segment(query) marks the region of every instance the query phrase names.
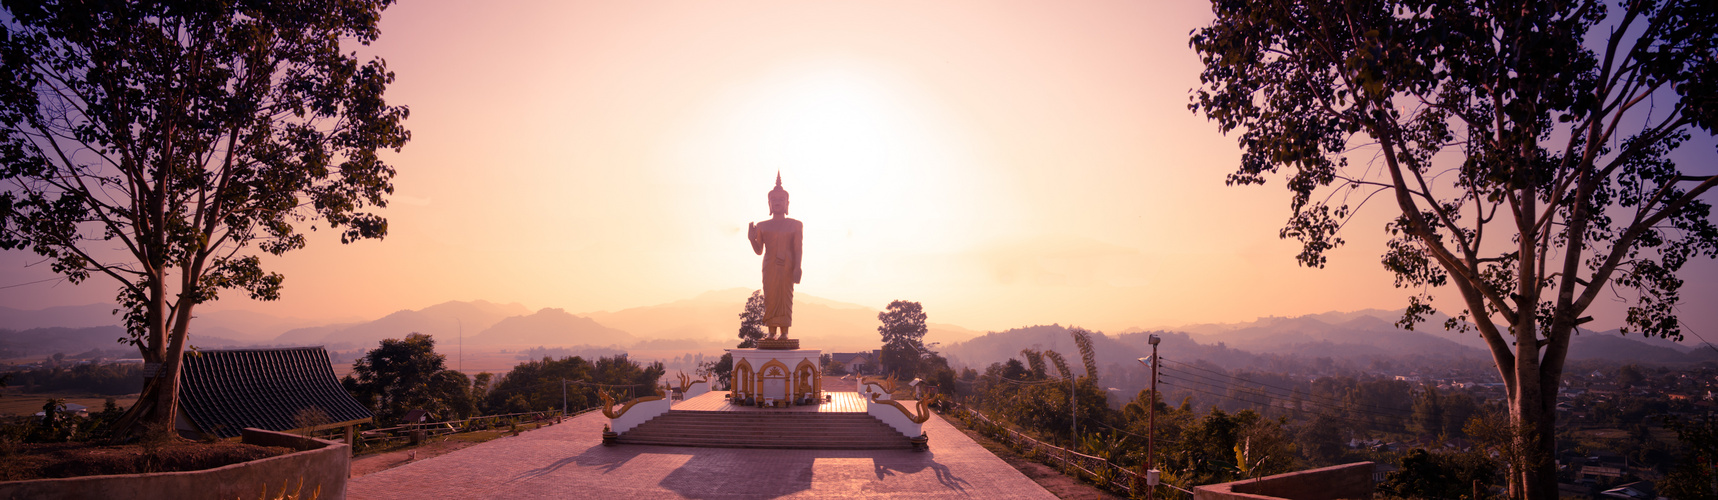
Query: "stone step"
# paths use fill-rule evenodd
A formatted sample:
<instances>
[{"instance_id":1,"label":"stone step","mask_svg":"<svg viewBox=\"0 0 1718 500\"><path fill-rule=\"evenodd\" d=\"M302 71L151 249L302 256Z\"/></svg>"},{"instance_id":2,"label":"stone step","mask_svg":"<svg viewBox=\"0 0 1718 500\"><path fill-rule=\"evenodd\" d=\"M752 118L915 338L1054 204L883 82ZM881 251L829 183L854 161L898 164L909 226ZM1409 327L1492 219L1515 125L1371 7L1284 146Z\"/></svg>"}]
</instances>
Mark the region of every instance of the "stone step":
<instances>
[{"instance_id":1,"label":"stone step","mask_svg":"<svg viewBox=\"0 0 1718 500\"><path fill-rule=\"evenodd\" d=\"M824 449L841 450L850 449L857 450L880 449L912 449L911 442L904 438L887 441L827 441L811 443L804 442L735 440L701 440L677 438L644 438L620 437L615 440L619 444L715 448L784 449Z\"/></svg>"},{"instance_id":2,"label":"stone step","mask_svg":"<svg viewBox=\"0 0 1718 500\"><path fill-rule=\"evenodd\" d=\"M732 418L737 419L750 418L796 420L851 419L861 419L870 417L868 413L850 412L797 412L785 411L779 412L757 411L739 412L725 411L681 410L671 410L663 415L697 415L703 418Z\"/></svg>"},{"instance_id":3,"label":"stone step","mask_svg":"<svg viewBox=\"0 0 1718 500\"><path fill-rule=\"evenodd\" d=\"M737 431L764 430L773 430L803 432L837 431L851 429L865 429L888 428L888 426L878 423L846 423L838 425L771 425L767 424L757 425L727 425L722 423L696 422L661 422L655 423L651 427L667 427L693 429L717 429Z\"/></svg>"},{"instance_id":4,"label":"stone step","mask_svg":"<svg viewBox=\"0 0 1718 500\"><path fill-rule=\"evenodd\" d=\"M709 412L671 411L640 425L616 438L616 443L651 445L703 447L797 449L911 449L910 440L879 420L866 414L847 413L782 412L778 413L752 412Z\"/></svg>"},{"instance_id":5,"label":"stone step","mask_svg":"<svg viewBox=\"0 0 1718 500\"><path fill-rule=\"evenodd\" d=\"M889 428L869 428L865 430L825 431L779 431L713 430L706 428L661 428L661 426L640 426L632 431L627 431L627 435L659 435L682 436L826 436L826 438L842 438L848 436L876 436L891 433L898 436L903 434Z\"/></svg>"}]
</instances>

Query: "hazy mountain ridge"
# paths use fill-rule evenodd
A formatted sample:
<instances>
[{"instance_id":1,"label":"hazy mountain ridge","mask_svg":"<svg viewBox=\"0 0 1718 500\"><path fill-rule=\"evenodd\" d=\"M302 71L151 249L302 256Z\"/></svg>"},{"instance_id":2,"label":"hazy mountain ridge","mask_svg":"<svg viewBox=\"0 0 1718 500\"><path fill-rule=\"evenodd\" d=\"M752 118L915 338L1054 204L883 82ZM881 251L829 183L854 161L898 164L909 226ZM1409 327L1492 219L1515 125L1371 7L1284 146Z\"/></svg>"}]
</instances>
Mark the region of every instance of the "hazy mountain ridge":
<instances>
[{"instance_id":1,"label":"hazy mountain ridge","mask_svg":"<svg viewBox=\"0 0 1718 500\"><path fill-rule=\"evenodd\" d=\"M442 342L447 343L462 336L471 337L510 317L529 315L531 311L518 303L498 304L479 300L470 302L450 301L417 310L401 310L373 321L355 324L341 328L313 327L290 330L275 338L272 343L284 345L326 345L337 348L370 347L387 338L401 338L410 333L422 333L432 335Z\"/></svg>"},{"instance_id":2,"label":"hazy mountain ridge","mask_svg":"<svg viewBox=\"0 0 1718 500\"><path fill-rule=\"evenodd\" d=\"M573 314L555 307L532 311L519 304L451 301L416 310L402 310L372 321L305 326L308 320L241 311L219 311L199 316L192 324L192 344L205 348L238 347L250 345L325 345L335 349L368 348L385 338L400 338L412 332L433 334L442 346L454 346L463 332L464 343L489 346L611 346L670 357L677 352L711 351L736 345L738 316L751 289L737 288L707 292L688 299L616 311ZM1094 335L1100 366L1131 362L1150 353L1145 338L1153 332L1163 337L1166 359L1205 360L1221 366L1248 367L1270 356L1345 358L1436 357L1489 358L1485 344L1476 333L1444 331L1442 315L1433 316L1410 332L1394 327L1402 311L1371 310L1331 312L1293 317L1267 317L1248 322L1191 325L1152 332L1131 329L1122 333ZM0 337L0 347L33 355L126 347L113 341L124 334L108 305L92 304L30 311L0 307L0 327L14 330ZM982 334L953 325L931 323L924 342L959 364L979 368L1017 356L1021 348L1051 349L1078 356L1065 326L1039 325ZM877 309L800 294L796 299L794 337L828 353L878 349ZM1594 359L1661 364L1718 361L1718 348L1685 346L1669 340L1621 336L1615 330L1603 332L1584 331L1573 339L1570 360ZM37 326L56 321L93 327ZM270 339L266 332L286 329Z\"/></svg>"},{"instance_id":3,"label":"hazy mountain ridge","mask_svg":"<svg viewBox=\"0 0 1718 500\"><path fill-rule=\"evenodd\" d=\"M122 324L122 319L111 312L117 307L111 304L88 304L76 306L58 306L35 310L25 310L6 307L0 307L0 328L22 331L31 329L56 327L63 328L83 328L105 326L117 326Z\"/></svg>"},{"instance_id":4,"label":"hazy mountain ridge","mask_svg":"<svg viewBox=\"0 0 1718 500\"><path fill-rule=\"evenodd\" d=\"M479 334L468 338L465 342L475 345L511 345L544 346L585 345L600 346L630 345L637 341L636 337L626 332L605 326L589 318L574 315L558 308L545 308L529 315L508 317L499 321Z\"/></svg>"},{"instance_id":5,"label":"hazy mountain ridge","mask_svg":"<svg viewBox=\"0 0 1718 500\"><path fill-rule=\"evenodd\" d=\"M110 325L103 326L75 328L65 327L48 327L19 330L0 329L0 357L18 358L45 357L58 353L75 356L91 351L103 351L106 356L127 357L135 358L141 356L137 349L118 340L127 336L123 327ZM219 348L242 347L250 343L226 338L194 334L188 344L197 348Z\"/></svg>"},{"instance_id":6,"label":"hazy mountain ridge","mask_svg":"<svg viewBox=\"0 0 1718 500\"><path fill-rule=\"evenodd\" d=\"M743 287L703 293L693 298L662 304L612 311L603 311L581 314L603 325L631 333L641 339L683 339L720 343L730 347L738 344L739 315L753 290ZM878 309L796 293L794 308L794 326L790 331L790 337L802 339L802 345L830 352L849 352L880 348ZM929 322L925 342L955 343L975 337L977 333L959 326ZM928 310L929 316L935 318L935 310Z\"/></svg>"},{"instance_id":7,"label":"hazy mountain ridge","mask_svg":"<svg viewBox=\"0 0 1718 500\"><path fill-rule=\"evenodd\" d=\"M1167 360L1204 360L1228 368L1260 366L1266 356L1294 356L1306 359L1326 358L1356 360L1403 358L1489 359L1489 350L1477 333L1443 331L1443 317L1431 318L1412 331L1396 328L1394 322L1402 312L1371 309L1351 312L1334 312L1294 317L1265 317L1251 322L1189 325L1185 330L1148 332L1133 329L1118 335L1094 334L1093 341L1100 366L1129 362L1149 355L1148 335L1155 333L1162 338L1159 350ZM1603 332L1583 331L1572 339L1568 360L1603 360L1623 363L1680 364L1718 361L1718 348L1684 346L1668 340L1624 336L1613 330ZM1019 356L1020 349L1028 347L1057 350L1070 357L1079 355L1065 327L1050 324L989 333L967 342L944 347L946 357L976 369Z\"/></svg>"}]
</instances>

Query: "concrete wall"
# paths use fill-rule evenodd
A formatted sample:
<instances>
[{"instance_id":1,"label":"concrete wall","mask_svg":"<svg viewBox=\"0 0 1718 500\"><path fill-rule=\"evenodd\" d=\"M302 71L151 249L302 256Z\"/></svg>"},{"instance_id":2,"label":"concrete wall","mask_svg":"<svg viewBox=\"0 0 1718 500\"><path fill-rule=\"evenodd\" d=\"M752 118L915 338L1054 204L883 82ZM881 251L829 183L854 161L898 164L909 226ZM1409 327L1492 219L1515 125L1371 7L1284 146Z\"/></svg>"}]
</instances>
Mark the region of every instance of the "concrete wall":
<instances>
[{"instance_id":1,"label":"concrete wall","mask_svg":"<svg viewBox=\"0 0 1718 500\"><path fill-rule=\"evenodd\" d=\"M1373 498L1374 485L1372 477L1374 462L1358 462L1349 464L1307 470L1213 485L1198 486L1194 490L1194 500L1268 500L1273 499L1312 500L1367 499Z\"/></svg>"},{"instance_id":2,"label":"concrete wall","mask_svg":"<svg viewBox=\"0 0 1718 500\"><path fill-rule=\"evenodd\" d=\"M901 409L889 404L882 404L867 400L867 413L888 425L909 438L917 437L923 434L922 424L913 422Z\"/></svg>"},{"instance_id":3,"label":"concrete wall","mask_svg":"<svg viewBox=\"0 0 1718 500\"><path fill-rule=\"evenodd\" d=\"M344 500L350 466L350 452L346 444L282 433L248 428L243 430L241 442L266 446L282 446L302 451L270 458L199 471L97 476L8 482L0 482L0 499L111 499L122 498L144 500L281 498L283 489L288 493L298 491L304 499L314 497L323 500Z\"/></svg>"},{"instance_id":4,"label":"concrete wall","mask_svg":"<svg viewBox=\"0 0 1718 500\"><path fill-rule=\"evenodd\" d=\"M619 434L627 432L642 424L671 410L672 402L668 397L656 400L641 402L634 405L618 418L611 419L610 427L612 432Z\"/></svg>"},{"instance_id":5,"label":"concrete wall","mask_svg":"<svg viewBox=\"0 0 1718 500\"><path fill-rule=\"evenodd\" d=\"M694 381L689 384L683 396L684 399L690 399L704 394L710 391L710 384L702 380Z\"/></svg>"}]
</instances>

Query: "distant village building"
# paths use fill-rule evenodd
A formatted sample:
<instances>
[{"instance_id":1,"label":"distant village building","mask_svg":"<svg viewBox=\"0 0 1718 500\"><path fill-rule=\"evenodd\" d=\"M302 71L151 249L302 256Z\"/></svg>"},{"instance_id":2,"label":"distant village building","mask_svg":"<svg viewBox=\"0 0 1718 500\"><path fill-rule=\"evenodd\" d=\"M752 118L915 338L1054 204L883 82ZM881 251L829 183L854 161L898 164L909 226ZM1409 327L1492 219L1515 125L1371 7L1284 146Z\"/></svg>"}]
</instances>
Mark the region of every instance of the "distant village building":
<instances>
[{"instance_id":1,"label":"distant village building","mask_svg":"<svg viewBox=\"0 0 1718 500\"><path fill-rule=\"evenodd\" d=\"M310 432L344 427L350 443L354 425L373 421L373 414L348 394L334 375L327 351L319 347L265 349L204 350L184 358L180 395L180 413L176 427L181 433L229 438L239 436L244 427L276 431Z\"/></svg>"},{"instance_id":2,"label":"distant village building","mask_svg":"<svg viewBox=\"0 0 1718 500\"><path fill-rule=\"evenodd\" d=\"M842 364L848 372L857 373L875 373L879 364L881 350L868 352L838 353L830 353L831 360Z\"/></svg>"},{"instance_id":3,"label":"distant village building","mask_svg":"<svg viewBox=\"0 0 1718 500\"><path fill-rule=\"evenodd\" d=\"M88 417L88 407L83 405L68 402L63 405L58 413L72 415L82 417ZM40 411L33 414L37 417L46 417L46 411Z\"/></svg>"}]
</instances>

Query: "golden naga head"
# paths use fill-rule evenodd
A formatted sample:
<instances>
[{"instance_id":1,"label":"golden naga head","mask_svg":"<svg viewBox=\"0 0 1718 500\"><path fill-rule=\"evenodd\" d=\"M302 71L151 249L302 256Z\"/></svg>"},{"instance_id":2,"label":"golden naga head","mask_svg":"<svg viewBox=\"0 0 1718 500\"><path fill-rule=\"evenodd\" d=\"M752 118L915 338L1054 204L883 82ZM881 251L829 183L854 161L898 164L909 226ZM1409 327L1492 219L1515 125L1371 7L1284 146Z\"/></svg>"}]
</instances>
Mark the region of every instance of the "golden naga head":
<instances>
[{"instance_id":1,"label":"golden naga head","mask_svg":"<svg viewBox=\"0 0 1718 500\"><path fill-rule=\"evenodd\" d=\"M916 413L895 400L879 400L880 395L876 394L871 394L871 402L879 404L886 404L895 407L900 411L912 422L916 424L921 424L927 421L931 415L928 405L934 403L940 395L934 395L920 400L916 402L917 411Z\"/></svg>"}]
</instances>

